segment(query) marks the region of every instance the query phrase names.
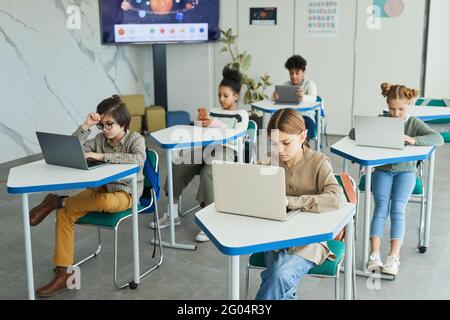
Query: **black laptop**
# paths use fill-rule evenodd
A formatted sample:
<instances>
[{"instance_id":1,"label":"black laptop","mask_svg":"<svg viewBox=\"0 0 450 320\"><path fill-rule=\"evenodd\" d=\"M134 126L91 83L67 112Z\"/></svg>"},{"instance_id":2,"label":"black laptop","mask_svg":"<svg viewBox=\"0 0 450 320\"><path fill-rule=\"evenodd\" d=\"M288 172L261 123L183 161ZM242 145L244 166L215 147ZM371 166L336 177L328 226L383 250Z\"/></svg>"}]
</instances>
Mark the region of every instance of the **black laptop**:
<instances>
[{"instance_id":1,"label":"black laptop","mask_svg":"<svg viewBox=\"0 0 450 320\"><path fill-rule=\"evenodd\" d=\"M87 170L99 167L109 163L92 159L86 159L79 139L80 138L73 136L42 132L36 132L37 137L45 160L47 164L62 166Z\"/></svg>"}]
</instances>

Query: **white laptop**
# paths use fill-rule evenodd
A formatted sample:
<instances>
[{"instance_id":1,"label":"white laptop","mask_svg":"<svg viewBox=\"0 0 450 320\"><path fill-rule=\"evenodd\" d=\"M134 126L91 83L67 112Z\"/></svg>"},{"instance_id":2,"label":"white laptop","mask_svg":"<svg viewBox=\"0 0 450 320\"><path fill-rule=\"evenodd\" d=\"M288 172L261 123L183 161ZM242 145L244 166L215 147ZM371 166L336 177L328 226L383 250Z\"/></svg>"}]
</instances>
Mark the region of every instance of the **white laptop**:
<instances>
[{"instance_id":1,"label":"white laptop","mask_svg":"<svg viewBox=\"0 0 450 320\"><path fill-rule=\"evenodd\" d=\"M301 210L293 210L289 211L286 206L285 175L284 169L279 167L230 162L212 161L212 168L215 205L217 211L227 213L243 215L261 218L283 221L287 220Z\"/></svg>"},{"instance_id":2,"label":"white laptop","mask_svg":"<svg viewBox=\"0 0 450 320\"><path fill-rule=\"evenodd\" d=\"M400 118L385 117L369 116L355 116L355 137L356 145L397 149L404 149L405 145L404 138L404 121Z\"/></svg>"},{"instance_id":3,"label":"white laptop","mask_svg":"<svg viewBox=\"0 0 450 320\"><path fill-rule=\"evenodd\" d=\"M300 103L301 101L300 97L296 95L297 89L298 91L298 86L286 85L276 85L275 87L275 91L276 91L279 97L275 102L275 104L290 104L295 105Z\"/></svg>"}]
</instances>

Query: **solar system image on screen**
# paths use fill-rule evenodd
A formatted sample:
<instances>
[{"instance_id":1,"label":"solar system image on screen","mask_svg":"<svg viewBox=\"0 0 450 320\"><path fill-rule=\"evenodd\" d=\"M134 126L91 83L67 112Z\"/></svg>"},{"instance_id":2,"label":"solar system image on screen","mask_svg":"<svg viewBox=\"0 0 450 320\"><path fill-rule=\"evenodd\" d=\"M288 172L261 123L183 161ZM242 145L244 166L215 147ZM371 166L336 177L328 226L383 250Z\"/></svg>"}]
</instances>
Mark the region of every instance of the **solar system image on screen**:
<instances>
[{"instance_id":1,"label":"solar system image on screen","mask_svg":"<svg viewBox=\"0 0 450 320\"><path fill-rule=\"evenodd\" d=\"M100 0L100 11L102 43L106 44L123 43L159 43L182 42L214 41L219 39L220 35L219 26L219 0Z\"/></svg>"}]
</instances>

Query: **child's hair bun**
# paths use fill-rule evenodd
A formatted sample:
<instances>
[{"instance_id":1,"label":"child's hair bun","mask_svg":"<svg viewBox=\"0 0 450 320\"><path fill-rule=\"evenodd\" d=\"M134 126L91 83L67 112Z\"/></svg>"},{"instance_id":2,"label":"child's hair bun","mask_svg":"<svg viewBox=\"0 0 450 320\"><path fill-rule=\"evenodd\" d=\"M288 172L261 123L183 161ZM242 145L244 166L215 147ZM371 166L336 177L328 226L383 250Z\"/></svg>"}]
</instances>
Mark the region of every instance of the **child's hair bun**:
<instances>
[{"instance_id":1,"label":"child's hair bun","mask_svg":"<svg viewBox=\"0 0 450 320\"><path fill-rule=\"evenodd\" d=\"M383 97L387 97L389 94L393 86L393 85L386 82L385 82L381 84L382 93Z\"/></svg>"},{"instance_id":2,"label":"child's hair bun","mask_svg":"<svg viewBox=\"0 0 450 320\"><path fill-rule=\"evenodd\" d=\"M404 91L406 97L411 100L412 99L413 99L419 96L420 91L416 89L414 89L406 88Z\"/></svg>"},{"instance_id":3,"label":"child's hair bun","mask_svg":"<svg viewBox=\"0 0 450 320\"><path fill-rule=\"evenodd\" d=\"M242 76L238 70L235 70L228 67L225 67L223 71L223 77L230 80L237 82L237 83L241 83Z\"/></svg>"}]
</instances>

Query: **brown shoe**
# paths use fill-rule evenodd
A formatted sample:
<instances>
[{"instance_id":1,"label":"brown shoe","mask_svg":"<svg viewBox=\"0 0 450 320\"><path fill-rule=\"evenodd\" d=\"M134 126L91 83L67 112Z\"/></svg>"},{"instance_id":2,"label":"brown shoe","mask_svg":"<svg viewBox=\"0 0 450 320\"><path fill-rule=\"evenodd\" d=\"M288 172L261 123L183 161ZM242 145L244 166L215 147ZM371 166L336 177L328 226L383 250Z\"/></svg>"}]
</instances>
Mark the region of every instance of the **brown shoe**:
<instances>
[{"instance_id":1,"label":"brown shoe","mask_svg":"<svg viewBox=\"0 0 450 320\"><path fill-rule=\"evenodd\" d=\"M51 282L44 286L40 288L36 291L38 297L44 298L46 297L50 297L58 293L67 289L68 289L67 285L67 281L70 276L72 275L71 273L67 273L67 268L65 267L57 267L56 273L54 278Z\"/></svg>"},{"instance_id":2,"label":"brown shoe","mask_svg":"<svg viewBox=\"0 0 450 320\"><path fill-rule=\"evenodd\" d=\"M42 222L46 216L58 207L58 199L59 197L55 194L48 194L42 202L37 206L30 210L29 217L31 226L35 226Z\"/></svg>"}]
</instances>

